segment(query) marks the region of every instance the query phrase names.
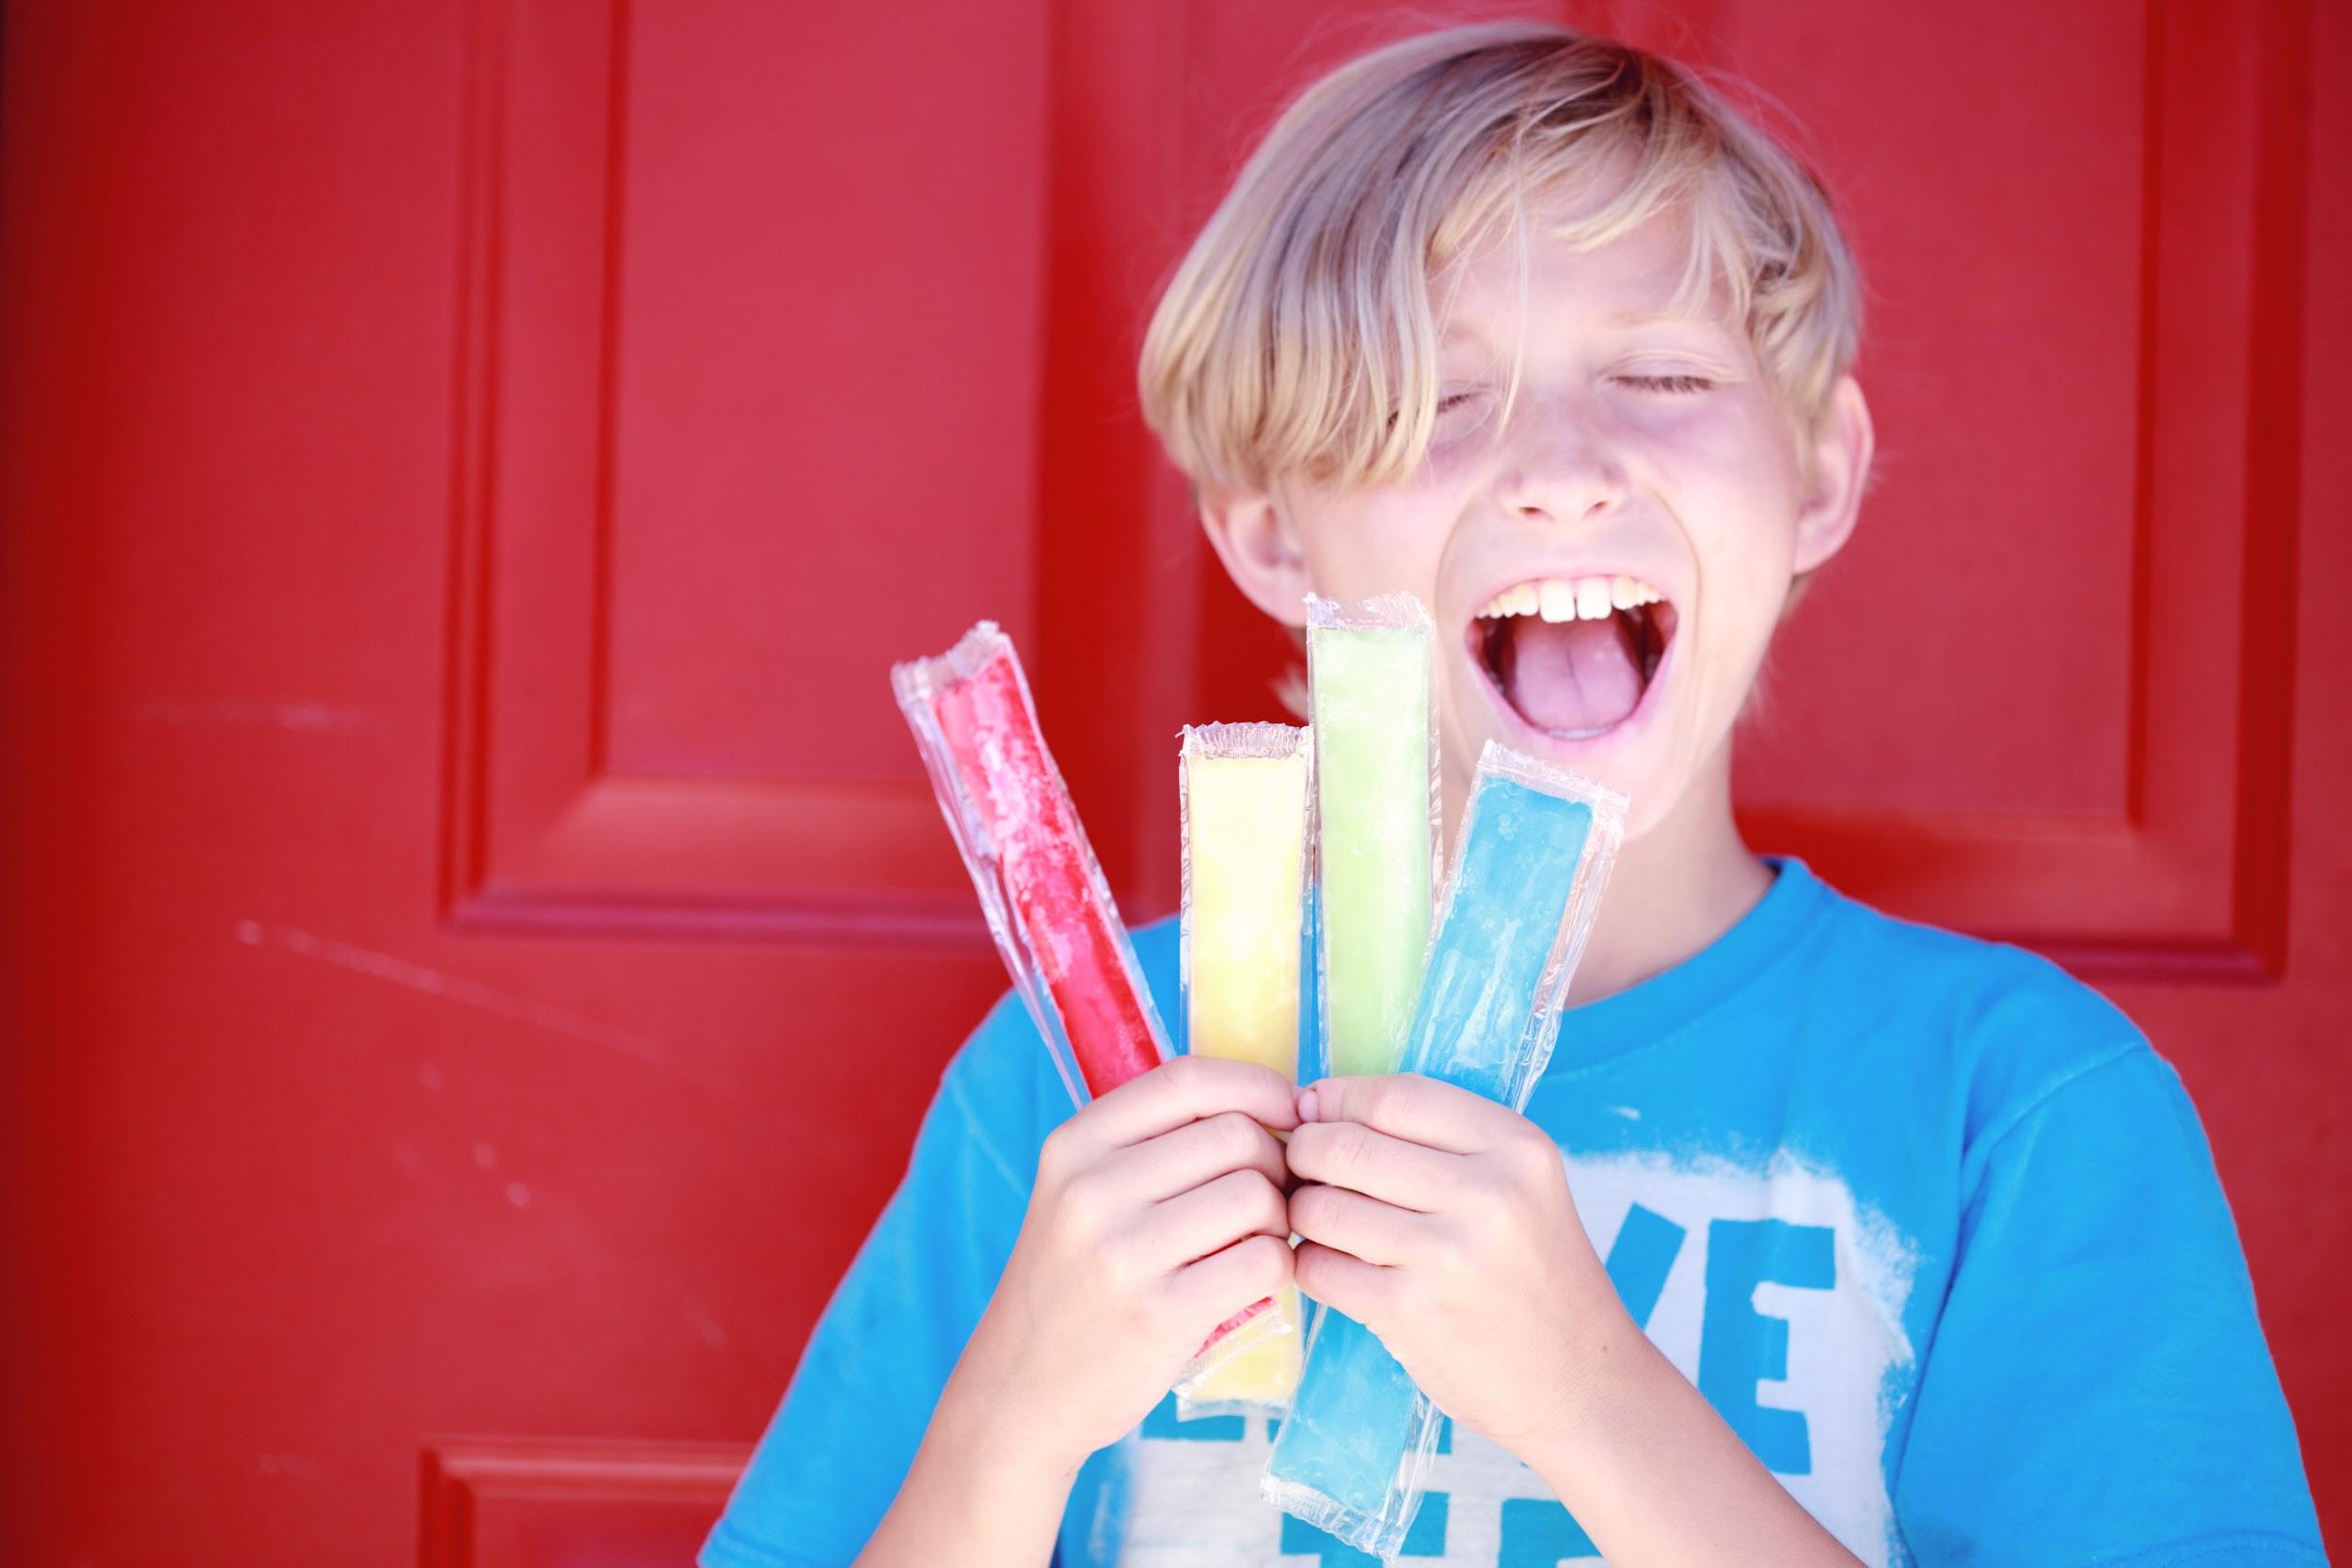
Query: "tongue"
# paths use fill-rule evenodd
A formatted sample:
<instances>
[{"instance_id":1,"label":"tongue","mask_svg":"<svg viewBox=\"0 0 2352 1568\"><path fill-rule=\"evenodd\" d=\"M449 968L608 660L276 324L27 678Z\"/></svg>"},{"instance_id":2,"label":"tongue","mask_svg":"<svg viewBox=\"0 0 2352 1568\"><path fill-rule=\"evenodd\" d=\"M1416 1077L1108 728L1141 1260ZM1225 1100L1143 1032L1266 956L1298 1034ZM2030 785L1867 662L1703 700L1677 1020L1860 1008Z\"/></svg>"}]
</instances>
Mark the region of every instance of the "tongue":
<instances>
[{"instance_id":1,"label":"tongue","mask_svg":"<svg viewBox=\"0 0 2352 1568\"><path fill-rule=\"evenodd\" d=\"M1600 620L1551 623L1526 616L1510 620L1497 665L1502 689L1520 715L1538 729L1565 734L1607 729L1627 718L1639 703L1644 688L1629 617L1619 612Z\"/></svg>"}]
</instances>

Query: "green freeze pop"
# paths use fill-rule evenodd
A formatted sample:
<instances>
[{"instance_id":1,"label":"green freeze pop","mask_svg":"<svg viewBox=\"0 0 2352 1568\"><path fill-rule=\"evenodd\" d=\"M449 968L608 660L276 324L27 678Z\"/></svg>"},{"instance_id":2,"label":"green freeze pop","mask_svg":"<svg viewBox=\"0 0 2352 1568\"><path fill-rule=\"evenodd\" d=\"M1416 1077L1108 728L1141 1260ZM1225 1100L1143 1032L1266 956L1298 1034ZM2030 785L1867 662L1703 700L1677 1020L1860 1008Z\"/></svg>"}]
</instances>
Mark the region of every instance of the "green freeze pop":
<instances>
[{"instance_id":1,"label":"green freeze pop","mask_svg":"<svg viewBox=\"0 0 2352 1568\"><path fill-rule=\"evenodd\" d=\"M1344 604L1310 596L1308 651L1315 744L1319 847L1320 981L1326 1070L1336 1075L1396 1071L1424 964L1431 920L1434 856L1432 701L1434 625L1417 598L1401 594Z\"/></svg>"}]
</instances>

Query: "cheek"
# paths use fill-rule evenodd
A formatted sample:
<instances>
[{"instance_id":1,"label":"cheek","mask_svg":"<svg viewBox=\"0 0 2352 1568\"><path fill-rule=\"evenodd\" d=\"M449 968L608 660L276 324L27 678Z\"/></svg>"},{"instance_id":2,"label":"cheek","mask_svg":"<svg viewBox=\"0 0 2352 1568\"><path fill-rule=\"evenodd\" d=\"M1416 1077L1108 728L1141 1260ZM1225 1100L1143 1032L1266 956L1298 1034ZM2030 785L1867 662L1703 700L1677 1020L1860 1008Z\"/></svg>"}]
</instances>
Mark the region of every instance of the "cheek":
<instances>
[{"instance_id":1,"label":"cheek","mask_svg":"<svg viewBox=\"0 0 2352 1568\"><path fill-rule=\"evenodd\" d=\"M1709 620L1727 632L1773 624L1794 570L1798 509L1793 459L1772 443L1772 434L1740 420L1708 439L1688 443L1677 450L1675 506L1696 559Z\"/></svg>"},{"instance_id":2,"label":"cheek","mask_svg":"<svg viewBox=\"0 0 2352 1568\"><path fill-rule=\"evenodd\" d=\"M1294 512L1302 553L1314 592L1327 597L1350 599L1402 590L1413 593L1434 610L1438 564L1447 531L1432 521L1428 501L1407 490L1303 504Z\"/></svg>"},{"instance_id":3,"label":"cheek","mask_svg":"<svg viewBox=\"0 0 2352 1568\"><path fill-rule=\"evenodd\" d=\"M1786 599L1794 561L1796 509L1782 470L1744 431L1712 443L1683 448L1672 504L1694 559L1698 613L1684 625L1695 634L1685 651L1688 704L1679 716L1692 754L1706 754L1736 721L1768 649Z\"/></svg>"},{"instance_id":4,"label":"cheek","mask_svg":"<svg viewBox=\"0 0 2352 1568\"><path fill-rule=\"evenodd\" d=\"M1779 524L1770 513L1743 515L1723 515L1725 525L1699 543L1701 596L1699 653L1702 666L1710 673L1708 684L1730 695L1735 706L1750 682L1776 626L1790 579L1789 531Z\"/></svg>"}]
</instances>

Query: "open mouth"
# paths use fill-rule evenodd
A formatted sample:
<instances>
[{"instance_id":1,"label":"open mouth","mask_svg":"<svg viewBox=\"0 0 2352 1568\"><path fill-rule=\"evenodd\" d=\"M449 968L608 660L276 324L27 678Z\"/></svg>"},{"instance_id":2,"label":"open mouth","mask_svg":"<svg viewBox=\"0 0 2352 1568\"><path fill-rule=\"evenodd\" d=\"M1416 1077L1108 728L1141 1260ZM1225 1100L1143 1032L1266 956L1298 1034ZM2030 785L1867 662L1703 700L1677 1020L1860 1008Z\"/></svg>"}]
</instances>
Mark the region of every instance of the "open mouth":
<instances>
[{"instance_id":1,"label":"open mouth","mask_svg":"<svg viewBox=\"0 0 2352 1568\"><path fill-rule=\"evenodd\" d=\"M1559 739L1585 739L1605 735L1637 711L1673 640L1677 621L1676 610L1656 588L1636 578L1621 576L1532 579L1503 590L1478 611L1466 631L1470 651L1505 704L1529 726Z\"/></svg>"}]
</instances>

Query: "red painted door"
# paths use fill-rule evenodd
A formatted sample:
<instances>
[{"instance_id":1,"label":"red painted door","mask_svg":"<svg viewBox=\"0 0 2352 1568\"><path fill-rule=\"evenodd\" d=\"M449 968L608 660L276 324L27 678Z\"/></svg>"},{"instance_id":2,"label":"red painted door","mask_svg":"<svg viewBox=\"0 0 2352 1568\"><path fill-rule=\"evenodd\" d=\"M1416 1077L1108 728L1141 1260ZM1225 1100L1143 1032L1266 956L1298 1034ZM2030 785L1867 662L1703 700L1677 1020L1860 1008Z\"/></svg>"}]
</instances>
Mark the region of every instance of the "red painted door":
<instances>
[{"instance_id":1,"label":"red painted door","mask_svg":"<svg viewBox=\"0 0 2352 1568\"><path fill-rule=\"evenodd\" d=\"M1057 746L1131 915L1173 904L1172 731L1184 719L1263 716L1285 649L1220 581L1132 412L1131 353L1149 291L1282 94L1384 25L1306 0L776 7L751 0L444 0L438 5L29 3L8 8L0 82L0 1129L6 1434L0 1558L10 1562L483 1564L675 1562L699 1536L898 1166L938 1067L1001 982L882 682L885 664L994 614L1024 641ZM2326 808L2352 764L2351 633L2328 594L2352 578L2352 408L2326 367L2352 353L2352 310L2325 285L2352 255L2352 27L2339 7L1744 5L1569 10L1758 81L1808 127L1874 278L1868 363L1886 456L1863 532L1790 627L1742 778L1755 834L1897 911L2040 942L2112 989L2185 1071L2212 1132L2330 1528L2352 1527L2352 1366L2328 1329L2352 1178L2335 1041L2352 1003L2352 834Z\"/></svg>"}]
</instances>

